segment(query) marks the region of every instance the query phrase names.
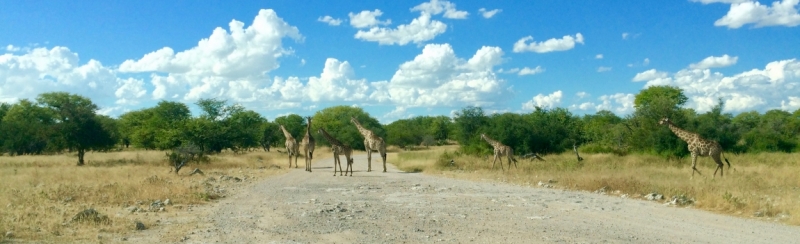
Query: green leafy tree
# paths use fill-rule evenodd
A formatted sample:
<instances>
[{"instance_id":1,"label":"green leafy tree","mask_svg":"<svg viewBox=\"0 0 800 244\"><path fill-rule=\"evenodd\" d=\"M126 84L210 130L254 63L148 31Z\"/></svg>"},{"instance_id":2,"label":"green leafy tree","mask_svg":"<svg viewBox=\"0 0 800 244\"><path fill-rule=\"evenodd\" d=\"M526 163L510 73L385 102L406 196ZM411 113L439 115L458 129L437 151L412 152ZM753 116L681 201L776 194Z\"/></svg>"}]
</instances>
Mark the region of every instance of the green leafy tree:
<instances>
[{"instance_id":1,"label":"green leafy tree","mask_svg":"<svg viewBox=\"0 0 800 244\"><path fill-rule=\"evenodd\" d=\"M688 150L685 143L678 138L667 128L658 124L659 119L667 117L674 123L679 126L685 127L687 123L686 114L681 108L688 99L680 88L669 86L651 86L636 95L634 103L635 111L631 117L626 120L626 126L630 128L630 135L627 141L627 145L630 145L632 150L643 152L648 152L665 156L683 156L688 155Z\"/></svg>"},{"instance_id":2,"label":"green leafy tree","mask_svg":"<svg viewBox=\"0 0 800 244\"><path fill-rule=\"evenodd\" d=\"M454 122L456 130L456 138L461 146L461 150L467 153L475 154L478 153L485 153L487 147L481 144L480 134L484 128L484 127L488 125L489 118L485 114L482 107L468 106L455 113Z\"/></svg>"},{"instance_id":3,"label":"green leafy tree","mask_svg":"<svg viewBox=\"0 0 800 244\"><path fill-rule=\"evenodd\" d=\"M313 128L324 128L327 132L340 141L356 150L364 150L364 139L356 127L351 121L351 117L355 118L366 128L371 130L377 135L387 140L387 133L383 125L380 124L378 120L372 117L361 108L348 106L333 106L316 112L313 118ZM317 144L329 145L326 140L317 140Z\"/></svg>"},{"instance_id":4,"label":"green leafy tree","mask_svg":"<svg viewBox=\"0 0 800 244\"><path fill-rule=\"evenodd\" d=\"M98 108L92 101L79 95L71 94L64 92L41 93L37 98L37 102L47 108L52 110L55 115L56 121L54 126L57 134L64 141L65 145L68 149L77 151L78 155L78 166L84 165L84 155L87 150L103 150L113 146L115 142L113 140L110 133L104 129L95 114Z\"/></svg>"},{"instance_id":5,"label":"green leafy tree","mask_svg":"<svg viewBox=\"0 0 800 244\"><path fill-rule=\"evenodd\" d=\"M276 135L275 137L280 146L285 145L285 137L283 133L280 129L280 125L283 125L284 127L297 141L299 143L305 133L307 121L301 115L294 114L287 115L275 118L274 122L277 126L275 131ZM312 127L316 127L314 124L318 121L313 121ZM318 143L322 142L318 140L317 143Z\"/></svg>"},{"instance_id":6,"label":"green leafy tree","mask_svg":"<svg viewBox=\"0 0 800 244\"><path fill-rule=\"evenodd\" d=\"M53 134L52 130L55 123L55 119L52 112L44 108L40 107L26 99L22 99L17 103L10 106L4 114L0 128L0 135L3 139L2 149L12 155L35 154L40 154L45 150L48 145L48 139Z\"/></svg>"}]
</instances>

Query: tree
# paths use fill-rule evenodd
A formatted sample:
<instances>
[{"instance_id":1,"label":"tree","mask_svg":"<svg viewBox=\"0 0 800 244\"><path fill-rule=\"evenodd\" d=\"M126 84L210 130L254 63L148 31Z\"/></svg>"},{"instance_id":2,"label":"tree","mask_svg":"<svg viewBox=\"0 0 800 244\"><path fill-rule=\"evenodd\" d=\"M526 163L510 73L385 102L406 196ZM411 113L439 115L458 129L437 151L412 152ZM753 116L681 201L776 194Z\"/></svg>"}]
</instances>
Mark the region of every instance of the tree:
<instances>
[{"instance_id":1,"label":"tree","mask_svg":"<svg viewBox=\"0 0 800 244\"><path fill-rule=\"evenodd\" d=\"M84 165L84 155L87 150L102 150L113 146L114 142L111 134L102 127L95 114L98 108L92 101L79 95L62 92L42 93L37 98L38 103L53 111L56 119L55 128L56 133L62 138L68 149L77 151L78 155L78 166Z\"/></svg>"},{"instance_id":2,"label":"tree","mask_svg":"<svg viewBox=\"0 0 800 244\"><path fill-rule=\"evenodd\" d=\"M366 128L371 130L377 135L387 140L387 133L383 126L376 119L372 117L361 108L348 106L333 106L316 112L313 118L313 128L323 128L331 135L343 143L349 146L355 150L359 150L364 148L364 139L356 127L351 121L351 117L355 118ZM326 140L317 140L317 144L329 145Z\"/></svg>"},{"instance_id":3,"label":"tree","mask_svg":"<svg viewBox=\"0 0 800 244\"><path fill-rule=\"evenodd\" d=\"M658 121L667 116L675 125L683 126L687 123L686 114L687 110L682 110L681 107L688 100L680 88L669 86L651 86L637 94L634 102L635 110L632 116L626 119L626 126L630 128L630 134L626 143L634 150L642 152L650 152L666 156L683 156L688 155L688 150L686 144L673 134L670 130L663 126L658 126Z\"/></svg>"},{"instance_id":4,"label":"tree","mask_svg":"<svg viewBox=\"0 0 800 244\"><path fill-rule=\"evenodd\" d=\"M48 140L52 134L52 126L56 122L52 112L48 110L38 106L26 99L22 99L17 103L10 106L4 114L0 128L0 138L3 138L3 144L0 146L11 155L36 154L40 154L45 150L48 145Z\"/></svg>"},{"instance_id":5,"label":"tree","mask_svg":"<svg viewBox=\"0 0 800 244\"><path fill-rule=\"evenodd\" d=\"M290 114L284 116L278 117L274 119L274 123L277 124L275 135L276 140L279 144L277 145L285 145L285 137L283 133L280 128L280 125L283 125L286 130L299 142L302 138L305 132L307 122L304 118L299 115L295 114Z\"/></svg>"},{"instance_id":6,"label":"tree","mask_svg":"<svg viewBox=\"0 0 800 244\"><path fill-rule=\"evenodd\" d=\"M488 125L488 118L484 113L481 107L468 106L455 113L454 123L456 130L456 138L461 146L461 150L468 153L480 153L489 150L484 146L479 146L480 138L480 134L484 126Z\"/></svg>"}]
</instances>

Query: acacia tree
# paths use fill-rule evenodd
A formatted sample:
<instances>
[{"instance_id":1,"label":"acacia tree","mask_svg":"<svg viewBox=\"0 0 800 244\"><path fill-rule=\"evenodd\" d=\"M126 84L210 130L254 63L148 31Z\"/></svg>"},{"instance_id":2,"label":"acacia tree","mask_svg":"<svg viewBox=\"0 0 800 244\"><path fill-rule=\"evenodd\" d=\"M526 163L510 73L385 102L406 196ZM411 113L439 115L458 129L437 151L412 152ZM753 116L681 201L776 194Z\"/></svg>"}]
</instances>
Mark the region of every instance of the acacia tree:
<instances>
[{"instance_id":1,"label":"acacia tree","mask_svg":"<svg viewBox=\"0 0 800 244\"><path fill-rule=\"evenodd\" d=\"M387 133L384 127L380 124L378 120L372 117L361 108L348 106L335 106L326 108L315 113L313 123L313 128L324 128L330 134L341 142L350 146L355 150L360 150L364 149L364 139L356 127L351 121L351 117L355 118L366 128L370 129L377 135L387 141ZM318 145L329 145L326 140L317 140Z\"/></svg>"},{"instance_id":2,"label":"acacia tree","mask_svg":"<svg viewBox=\"0 0 800 244\"><path fill-rule=\"evenodd\" d=\"M11 155L36 154L42 153L48 145L48 139L51 138L51 132L54 121L52 112L48 110L38 106L26 99L22 99L17 103L11 106L4 114L2 122L0 125L0 137L2 141L1 147ZM56 145L59 143L51 143L50 146Z\"/></svg>"},{"instance_id":3,"label":"acacia tree","mask_svg":"<svg viewBox=\"0 0 800 244\"><path fill-rule=\"evenodd\" d=\"M84 155L87 150L100 150L112 147L115 143L109 132L104 129L101 123L96 116L96 112L99 108L89 99L79 95L63 92L41 93L37 98L37 102L47 108L52 110L55 116L56 120L54 127L57 134L64 141L66 149L75 150L78 154L78 166L84 165Z\"/></svg>"}]
</instances>

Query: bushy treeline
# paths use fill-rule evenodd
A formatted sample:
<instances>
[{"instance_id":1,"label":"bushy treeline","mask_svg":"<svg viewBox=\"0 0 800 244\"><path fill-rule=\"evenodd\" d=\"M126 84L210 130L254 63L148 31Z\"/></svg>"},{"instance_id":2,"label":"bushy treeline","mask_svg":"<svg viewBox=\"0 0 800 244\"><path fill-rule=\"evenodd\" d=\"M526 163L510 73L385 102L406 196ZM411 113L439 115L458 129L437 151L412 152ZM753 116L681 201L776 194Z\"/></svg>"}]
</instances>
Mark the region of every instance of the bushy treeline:
<instances>
[{"instance_id":1,"label":"bushy treeline","mask_svg":"<svg viewBox=\"0 0 800 244\"><path fill-rule=\"evenodd\" d=\"M383 125L360 108L345 106L329 107L316 112L312 117L312 135L316 137L319 145L329 144L317 132L317 128L324 128L337 139L357 149L363 148L363 138L349 119L356 118L363 126L372 130L389 144L405 148L409 146L443 144L449 141L457 141L465 153L491 154L491 147L479 138L482 133L514 148L517 154L538 153L557 153L572 149L574 144L586 152L597 152L623 154L635 152L672 156L683 156L688 154L685 144L668 129L657 124L661 118L668 117L678 126L719 142L726 151L735 153L752 152L795 152L800 150L800 109L791 113L781 110L770 110L763 114L753 111L735 115L722 112L724 105L721 101L711 111L701 114L683 107L688 99L679 88L667 86L653 86L641 91L636 97L632 114L621 117L607 110L578 117L564 108L538 109L529 113L502 113L488 114L480 107L465 107L452 116L420 116ZM83 164L83 154L90 149L100 151L132 146L138 148L165 150L190 145L205 153L217 153L227 149L237 152L259 148L266 150L284 144L284 136L278 125L282 125L299 141L305 133L307 120L296 114L285 115L270 121L253 111L236 104L229 104L224 100L202 99L195 103L202 113L193 117L187 105L179 102L162 101L153 107L128 112L114 118L97 114L98 107L86 97L62 92L42 93L33 101L23 99L14 104L0 103L0 153L11 155L59 153L66 151L78 152L79 164Z\"/></svg>"},{"instance_id":2,"label":"bushy treeline","mask_svg":"<svg viewBox=\"0 0 800 244\"><path fill-rule=\"evenodd\" d=\"M572 149L573 145L579 146L583 152L627 154L632 153L642 153L655 154L669 157L684 156L689 153L686 145L666 127L658 124L659 119L667 117L676 125L686 130L697 133L705 138L717 140L726 151L735 153L756 152L800 152L800 109L792 113L775 109L762 114L754 111L741 113L737 115L722 112L724 105L721 101L708 112L701 114L692 109L682 108L688 99L679 88L668 86L654 86L643 90L636 97L634 103L635 110L632 114L621 117L605 110L581 116L575 115L563 108L547 109L537 109L529 113L512 113L486 114L481 107L467 107L460 110L448 125L447 137L458 141L463 152L477 154L490 154L493 148L479 138L482 133L515 149L516 154L539 153L557 153ZM390 135L400 135L413 143L397 141L402 137L390 137L389 142L398 145L420 143L433 136L436 129L431 125L432 117L418 117L410 119L399 120L387 126Z\"/></svg>"}]
</instances>

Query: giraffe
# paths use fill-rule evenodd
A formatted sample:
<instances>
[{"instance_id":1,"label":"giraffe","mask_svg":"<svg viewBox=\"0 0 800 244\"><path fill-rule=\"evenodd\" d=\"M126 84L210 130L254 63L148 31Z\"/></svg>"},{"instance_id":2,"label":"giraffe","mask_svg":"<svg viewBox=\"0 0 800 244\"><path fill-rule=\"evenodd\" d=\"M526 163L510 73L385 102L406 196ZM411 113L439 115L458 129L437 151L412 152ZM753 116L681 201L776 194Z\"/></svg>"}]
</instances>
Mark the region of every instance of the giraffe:
<instances>
[{"instance_id":1,"label":"giraffe","mask_svg":"<svg viewBox=\"0 0 800 244\"><path fill-rule=\"evenodd\" d=\"M285 145L287 152L289 156L289 166L291 169L291 157L294 156L295 158L295 168L297 168L297 159L299 152L299 148L297 143L294 137L287 131L283 125L280 125L280 128L283 132L286 139L285 141Z\"/></svg>"},{"instance_id":2,"label":"giraffe","mask_svg":"<svg viewBox=\"0 0 800 244\"><path fill-rule=\"evenodd\" d=\"M367 150L368 162L368 172L372 171L371 170L371 159L372 151L375 150L379 152L382 158L383 162L384 173L387 172L386 163L386 145L384 139L376 135L370 130L365 128L360 124L356 118L351 117L351 122L355 124L359 131L365 139L364 142L366 152Z\"/></svg>"},{"instance_id":3,"label":"giraffe","mask_svg":"<svg viewBox=\"0 0 800 244\"><path fill-rule=\"evenodd\" d=\"M710 156L718 164L713 177L715 177L717 171L719 170L722 178L724 174L723 164L720 158L722 156L730 169L731 166L727 158L724 158L723 151L720 145L717 141L709 140L703 138L698 134L689 132L682 129L673 124L673 123L666 117L659 121L659 125L667 125L670 130L677 136L688 144L688 150L690 151L692 159L692 177L695 172L702 175L699 170L696 169L697 156Z\"/></svg>"},{"instance_id":4,"label":"giraffe","mask_svg":"<svg viewBox=\"0 0 800 244\"><path fill-rule=\"evenodd\" d=\"M331 145L331 149L333 153L334 159L334 176L336 176L336 167L338 163L338 165L340 176L342 176L342 168L339 155L344 155L347 162L346 163L347 169L344 170L344 174L346 177L349 170L351 177L353 172L352 167L353 159L351 158L352 152L352 148L344 144L330 135L322 127L317 131L324 136Z\"/></svg>"},{"instance_id":5,"label":"giraffe","mask_svg":"<svg viewBox=\"0 0 800 244\"><path fill-rule=\"evenodd\" d=\"M511 163L513 160L515 168L517 168L517 160L513 157L514 153L513 148L505 145L498 141L494 140L490 138L484 134L481 134L481 138L487 141L494 149L494 159L492 165L493 170L496 160L500 159L500 163L501 169L503 169L502 158L500 157L504 156L507 157L508 164L510 170Z\"/></svg>"},{"instance_id":6,"label":"giraffe","mask_svg":"<svg viewBox=\"0 0 800 244\"><path fill-rule=\"evenodd\" d=\"M311 134L311 127L312 119L310 116L305 118L308 120L306 132L304 137L301 142L302 148L304 154L306 171L312 172L311 167L311 162L313 158L313 153L315 146L315 140Z\"/></svg>"}]
</instances>

